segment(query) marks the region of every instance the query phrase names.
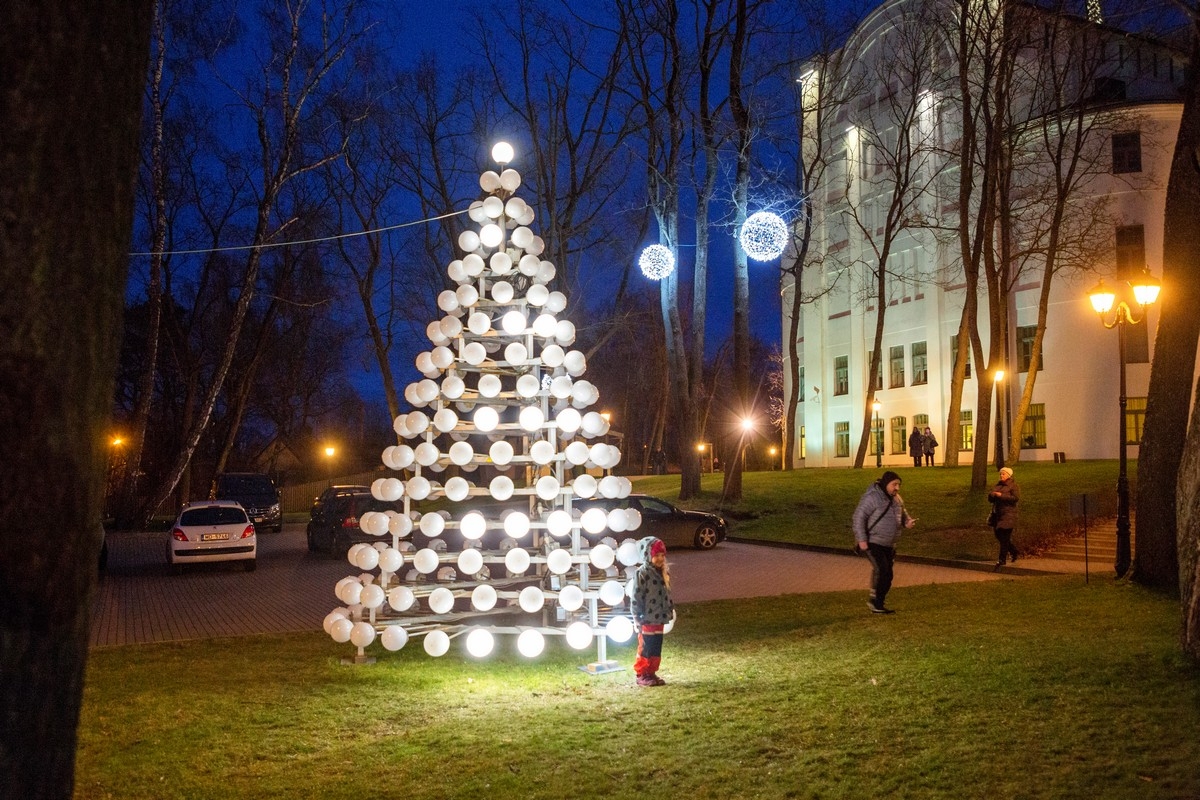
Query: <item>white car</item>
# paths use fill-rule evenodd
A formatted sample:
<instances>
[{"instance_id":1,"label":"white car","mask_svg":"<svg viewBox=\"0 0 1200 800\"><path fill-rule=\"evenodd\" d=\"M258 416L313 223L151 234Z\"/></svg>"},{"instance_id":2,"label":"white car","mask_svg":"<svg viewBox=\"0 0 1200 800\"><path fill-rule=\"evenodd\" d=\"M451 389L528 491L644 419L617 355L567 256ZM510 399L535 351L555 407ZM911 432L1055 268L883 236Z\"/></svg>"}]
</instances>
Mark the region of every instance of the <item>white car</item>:
<instances>
[{"instance_id":1,"label":"white car","mask_svg":"<svg viewBox=\"0 0 1200 800\"><path fill-rule=\"evenodd\" d=\"M168 537L167 557L173 573L180 574L184 564L200 562L231 561L242 561L246 571L253 571L256 566L257 542L255 526L249 519L245 510L238 502L226 500L205 500L185 504L173 526Z\"/></svg>"}]
</instances>

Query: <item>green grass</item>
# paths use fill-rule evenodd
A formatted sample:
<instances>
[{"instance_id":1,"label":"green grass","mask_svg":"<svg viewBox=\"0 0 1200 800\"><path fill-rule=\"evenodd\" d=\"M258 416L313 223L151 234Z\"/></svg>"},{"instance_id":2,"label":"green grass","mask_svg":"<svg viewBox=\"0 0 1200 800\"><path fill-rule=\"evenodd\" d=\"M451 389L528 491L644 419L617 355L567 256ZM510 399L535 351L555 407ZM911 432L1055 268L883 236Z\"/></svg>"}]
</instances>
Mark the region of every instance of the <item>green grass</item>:
<instances>
[{"instance_id":1,"label":"green grass","mask_svg":"<svg viewBox=\"0 0 1200 800\"><path fill-rule=\"evenodd\" d=\"M896 589L890 599L899 612L890 618L865 614L862 591L685 605L664 649L665 688L638 689L628 671L590 678L574 668L584 658L555 642L540 661L525 662L514 656L479 664L456 654L433 660L413 645L366 667L339 664L348 649L319 633L124 647L93 651L88 666L77 767L77 798L566 798L1115 798L1179 798L1200 796L1200 674L1178 652L1178 602L1125 583L1048 577ZM628 666L633 652L624 646L612 654Z\"/></svg>"},{"instance_id":2,"label":"green grass","mask_svg":"<svg viewBox=\"0 0 1200 800\"><path fill-rule=\"evenodd\" d=\"M722 474L703 476L701 494L683 504L689 508L721 511L730 523L730 535L746 538L848 548L853 538L850 526L851 515L864 489L882 473L874 468L859 470L817 469L746 473L744 500L738 504L721 503ZM901 492L910 513L919 520L916 528L905 533L898 548L902 554L991 562L995 556L995 540L985 522L989 509L985 490L970 490L970 466L953 468L896 468L903 481ZM1100 501L1112 511L1117 469L1115 461L1077 461L1064 464L1035 463L1015 465L1016 478L1021 490L1020 515L1014 538L1023 550L1035 551L1049 547L1058 539L1075 531L1077 520L1071 517L1071 496L1088 493L1090 504ZM679 475L635 478L635 490L674 501L678 496ZM1131 484L1136 482L1136 464L1131 464ZM997 480L994 471L989 472L989 486Z\"/></svg>"}]
</instances>

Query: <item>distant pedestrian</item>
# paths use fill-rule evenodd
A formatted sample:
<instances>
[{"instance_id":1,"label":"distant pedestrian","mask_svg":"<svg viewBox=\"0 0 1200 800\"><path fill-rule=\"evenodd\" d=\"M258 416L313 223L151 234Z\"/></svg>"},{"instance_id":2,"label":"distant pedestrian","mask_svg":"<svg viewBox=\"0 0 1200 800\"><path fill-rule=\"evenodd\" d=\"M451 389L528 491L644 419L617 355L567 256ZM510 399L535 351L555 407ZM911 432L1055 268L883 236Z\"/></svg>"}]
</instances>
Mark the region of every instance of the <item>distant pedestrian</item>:
<instances>
[{"instance_id":1,"label":"distant pedestrian","mask_svg":"<svg viewBox=\"0 0 1200 800\"><path fill-rule=\"evenodd\" d=\"M907 514L899 490L902 481L896 472L886 471L862 496L853 515L853 528L858 550L866 554L872 565L871 590L868 606L873 613L884 614L894 613L884 605L886 596L892 585L896 542L904 529L913 527L916 520Z\"/></svg>"},{"instance_id":2,"label":"distant pedestrian","mask_svg":"<svg viewBox=\"0 0 1200 800\"><path fill-rule=\"evenodd\" d=\"M999 480L988 496L993 508L990 520L994 530L994 534L999 544L999 553L996 565L997 569L1005 565L1007 556L1011 556L1011 562L1015 563L1018 557L1018 551L1011 539L1018 517L1017 507L1020 493L1019 488L1014 479L1012 468L1004 467L999 470Z\"/></svg>"},{"instance_id":3,"label":"distant pedestrian","mask_svg":"<svg viewBox=\"0 0 1200 800\"><path fill-rule=\"evenodd\" d=\"M664 450L657 448L653 455L653 464L654 474L659 475L663 475L667 474L667 456Z\"/></svg>"},{"instance_id":4,"label":"distant pedestrian","mask_svg":"<svg viewBox=\"0 0 1200 800\"><path fill-rule=\"evenodd\" d=\"M910 456L913 460L915 467L920 467L922 464L924 449L924 438L918 426L914 425L912 432L908 439L908 446Z\"/></svg>"},{"instance_id":5,"label":"distant pedestrian","mask_svg":"<svg viewBox=\"0 0 1200 800\"><path fill-rule=\"evenodd\" d=\"M638 650L634 665L637 684L641 686L662 686L666 681L656 674L660 666L663 639L665 626L672 621L673 603L671 598L669 568L666 561L666 547L664 542L654 536L647 536L638 541L638 551L641 561L632 579L628 590L631 601L631 611L638 634Z\"/></svg>"},{"instance_id":6,"label":"distant pedestrian","mask_svg":"<svg viewBox=\"0 0 1200 800\"><path fill-rule=\"evenodd\" d=\"M930 466L934 466L934 459L935 451L938 446L938 442L930 427L925 427L923 437L923 451L925 459L925 465Z\"/></svg>"}]
</instances>

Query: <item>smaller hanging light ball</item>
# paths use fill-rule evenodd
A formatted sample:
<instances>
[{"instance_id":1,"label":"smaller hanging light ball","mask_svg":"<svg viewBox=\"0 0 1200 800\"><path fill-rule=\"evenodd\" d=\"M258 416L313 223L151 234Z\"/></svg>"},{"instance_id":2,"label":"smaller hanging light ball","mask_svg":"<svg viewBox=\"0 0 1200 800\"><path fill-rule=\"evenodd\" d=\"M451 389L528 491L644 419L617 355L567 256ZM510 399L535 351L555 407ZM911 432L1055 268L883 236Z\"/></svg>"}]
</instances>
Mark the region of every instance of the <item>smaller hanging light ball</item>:
<instances>
[{"instance_id":1,"label":"smaller hanging light ball","mask_svg":"<svg viewBox=\"0 0 1200 800\"><path fill-rule=\"evenodd\" d=\"M674 257L670 249L662 245L656 244L647 247L643 250L639 258L639 267L645 276L653 280L660 280L667 277L674 271L675 265Z\"/></svg>"},{"instance_id":2,"label":"smaller hanging light ball","mask_svg":"<svg viewBox=\"0 0 1200 800\"><path fill-rule=\"evenodd\" d=\"M758 261L771 261L781 256L786 245L788 236L788 228L786 222L776 214L769 212L756 212L748 217L742 227L739 236L740 243L749 258Z\"/></svg>"}]
</instances>

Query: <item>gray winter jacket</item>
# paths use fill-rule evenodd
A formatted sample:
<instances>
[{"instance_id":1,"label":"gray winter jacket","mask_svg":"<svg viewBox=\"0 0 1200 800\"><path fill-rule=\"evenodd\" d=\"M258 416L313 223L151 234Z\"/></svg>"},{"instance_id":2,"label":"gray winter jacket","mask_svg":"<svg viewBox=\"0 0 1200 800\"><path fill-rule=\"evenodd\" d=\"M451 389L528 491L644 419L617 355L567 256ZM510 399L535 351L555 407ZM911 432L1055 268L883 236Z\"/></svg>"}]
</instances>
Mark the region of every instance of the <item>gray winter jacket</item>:
<instances>
[{"instance_id":1,"label":"gray winter jacket","mask_svg":"<svg viewBox=\"0 0 1200 800\"><path fill-rule=\"evenodd\" d=\"M658 539L652 535L639 540L638 550L641 561L627 590L631 598L631 612L634 619L639 625L648 624L668 624L672 619L673 604L669 589L666 585L663 575L650 561L650 549Z\"/></svg>"},{"instance_id":2,"label":"gray winter jacket","mask_svg":"<svg viewBox=\"0 0 1200 800\"><path fill-rule=\"evenodd\" d=\"M892 497L876 483L872 483L860 500L853 516L853 526L856 542L868 542L893 548L909 518L899 494ZM868 539L868 527L871 533Z\"/></svg>"}]
</instances>

